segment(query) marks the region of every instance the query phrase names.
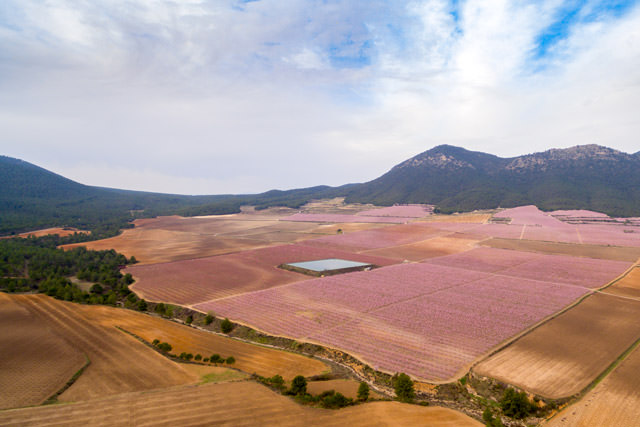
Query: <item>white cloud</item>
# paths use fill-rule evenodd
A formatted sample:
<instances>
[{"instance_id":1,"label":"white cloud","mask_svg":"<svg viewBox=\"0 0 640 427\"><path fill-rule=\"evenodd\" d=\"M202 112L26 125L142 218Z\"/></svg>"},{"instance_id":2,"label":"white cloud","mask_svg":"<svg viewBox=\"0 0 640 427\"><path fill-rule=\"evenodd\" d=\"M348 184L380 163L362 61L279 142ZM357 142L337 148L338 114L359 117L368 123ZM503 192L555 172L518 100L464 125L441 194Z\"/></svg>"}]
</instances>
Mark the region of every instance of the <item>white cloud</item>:
<instances>
[{"instance_id":1,"label":"white cloud","mask_svg":"<svg viewBox=\"0 0 640 427\"><path fill-rule=\"evenodd\" d=\"M363 181L377 177L398 162L443 142L506 156L577 144L598 143L630 152L638 151L640 96L640 11L638 7L619 18L607 17L576 22L544 58L534 58L539 36L556 18L566 1L516 2L501 0L461 2L456 20L451 2L438 0L388 4L383 1L300 2L291 0L250 2L239 7L238 2L170 1L119 1L80 3L60 0L45 3L22 0L4 3L0 15L0 152L55 169L80 181L105 186L188 193L256 192L270 189Z\"/></svg>"}]
</instances>

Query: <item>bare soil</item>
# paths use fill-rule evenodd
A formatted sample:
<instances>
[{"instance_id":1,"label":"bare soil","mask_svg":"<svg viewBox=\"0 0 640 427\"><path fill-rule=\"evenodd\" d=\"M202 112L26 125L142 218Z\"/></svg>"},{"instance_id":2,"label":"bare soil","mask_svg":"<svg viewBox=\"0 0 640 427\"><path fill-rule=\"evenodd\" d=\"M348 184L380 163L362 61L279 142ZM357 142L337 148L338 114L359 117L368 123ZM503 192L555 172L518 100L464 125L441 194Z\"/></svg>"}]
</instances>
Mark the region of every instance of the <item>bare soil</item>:
<instances>
[{"instance_id":1,"label":"bare soil","mask_svg":"<svg viewBox=\"0 0 640 427\"><path fill-rule=\"evenodd\" d=\"M548 425L555 427L576 426L628 426L637 425L640 418L640 351L636 348L625 360L598 385L578 402L568 407L554 417Z\"/></svg>"},{"instance_id":2,"label":"bare soil","mask_svg":"<svg viewBox=\"0 0 640 427\"><path fill-rule=\"evenodd\" d=\"M464 236L449 235L436 237L431 239L415 243L372 250L363 252L367 254L416 262L435 257L449 255L456 253L463 252L472 249L481 239Z\"/></svg>"},{"instance_id":3,"label":"bare soil","mask_svg":"<svg viewBox=\"0 0 640 427\"><path fill-rule=\"evenodd\" d=\"M633 298L640 299L640 266L633 269L623 278L604 290L603 293L616 295Z\"/></svg>"},{"instance_id":4,"label":"bare soil","mask_svg":"<svg viewBox=\"0 0 640 427\"><path fill-rule=\"evenodd\" d=\"M567 255L600 259L634 262L640 258L640 248L634 247L606 246L600 245L578 244L555 242L527 240L520 240L500 238L493 238L488 240L483 241L481 245L495 248L534 252L555 255Z\"/></svg>"},{"instance_id":5,"label":"bare soil","mask_svg":"<svg viewBox=\"0 0 640 427\"><path fill-rule=\"evenodd\" d=\"M541 396L554 399L567 397L579 393L593 381L640 337L640 323L631 320L640 317L640 302L598 293L587 298L581 303L524 336L506 348L477 365L474 369L476 373L514 385Z\"/></svg>"},{"instance_id":6,"label":"bare soil","mask_svg":"<svg viewBox=\"0 0 640 427\"><path fill-rule=\"evenodd\" d=\"M309 382L307 386L307 390L310 394L317 395L325 391L333 390L342 394L347 397L354 399L357 399L357 392L361 382L349 379L336 379L338 380L316 381ZM380 399L384 397L370 389L370 393L369 395L370 399Z\"/></svg>"},{"instance_id":7,"label":"bare soil","mask_svg":"<svg viewBox=\"0 0 640 427\"><path fill-rule=\"evenodd\" d=\"M20 426L25 425L79 425L144 426L207 425L244 426L267 425L290 426L396 426L401 425L443 427L482 426L479 422L451 409L436 407L424 407L396 402L373 402L337 410L328 410L300 406L291 399L280 395L257 383L244 381L219 384L180 387L143 393L130 393L119 396L75 404L30 408L0 412L0 425Z\"/></svg>"},{"instance_id":8,"label":"bare soil","mask_svg":"<svg viewBox=\"0 0 640 427\"><path fill-rule=\"evenodd\" d=\"M86 362L84 354L66 341L51 327L43 323L26 308L17 302L15 297L0 292L0 391L0 409L40 404L61 389L65 384Z\"/></svg>"}]
</instances>

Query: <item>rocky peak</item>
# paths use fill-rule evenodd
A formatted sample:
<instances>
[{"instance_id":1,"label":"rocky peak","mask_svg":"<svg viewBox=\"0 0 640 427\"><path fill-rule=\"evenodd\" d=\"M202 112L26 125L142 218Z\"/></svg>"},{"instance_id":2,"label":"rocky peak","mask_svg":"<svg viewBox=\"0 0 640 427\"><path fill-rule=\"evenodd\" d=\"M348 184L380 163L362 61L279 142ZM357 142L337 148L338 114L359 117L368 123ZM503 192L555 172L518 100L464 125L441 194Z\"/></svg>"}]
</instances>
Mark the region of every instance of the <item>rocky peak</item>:
<instances>
[{"instance_id":1,"label":"rocky peak","mask_svg":"<svg viewBox=\"0 0 640 427\"><path fill-rule=\"evenodd\" d=\"M530 154L514 158L507 164L506 169L511 170L536 169L546 170L550 166L557 163L572 162L578 162L591 160L598 161L615 161L632 158L627 154L613 149L593 144L588 145L581 145L563 149L551 149L544 152Z\"/></svg>"}]
</instances>

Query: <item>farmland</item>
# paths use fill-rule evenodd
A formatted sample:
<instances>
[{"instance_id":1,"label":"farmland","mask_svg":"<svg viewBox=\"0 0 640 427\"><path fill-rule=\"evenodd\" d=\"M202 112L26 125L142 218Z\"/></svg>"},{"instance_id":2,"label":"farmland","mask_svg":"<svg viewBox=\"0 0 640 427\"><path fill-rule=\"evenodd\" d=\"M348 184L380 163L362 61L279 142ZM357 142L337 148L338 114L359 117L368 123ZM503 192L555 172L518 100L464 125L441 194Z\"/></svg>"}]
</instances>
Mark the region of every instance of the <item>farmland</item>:
<instances>
[{"instance_id":1,"label":"farmland","mask_svg":"<svg viewBox=\"0 0 640 427\"><path fill-rule=\"evenodd\" d=\"M0 386L2 390L12 390L0 394L0 409L22 406L38 405L58 391L86 363L83 353L73 347L51 328L43 324L13 298L0 293L0 329L2 333L0 337L0 366Z\"/></svg>"},{"instance_id":2,"label":"farmland","mask_svg":"<svg viewBox=\"0 0 640 427\"><path fill-rule=\"evenodd\" d=\"M547 425L555 427L594 426L628 426L635 425L640 415L640 400L638 394L640 383L640 352L636 348L624 361L600 383L580 400L555 416Z\"/></svg>"},{"instance_id":3,"label":"farmland","mask_svg":"<svg viewBox=\"0 0 640 427\"><path fill-rule=\"evenodd\" d=\"M639 299L640 299L640 267L637 267L632 270L623 278L604 290L604 293Z\"/></svg>"},{"instance_id":4,"label":"farmland","mask_svg":"<svg viewBox=\"0 0 640 427\"><path fill-rule=\"evenodd\" d=\"M474 370L479 374L492 377L520 387L543 396L553 398L567 397L580 392L640 337L640 324L628 320L637 318L640 314L640 302L602 294L594 294L575 307L531 332L500 352L481 363Z\"/></svg>"},{"instance_id":5,"label":"farmland","mask_svg":"<svg viewBox=\"0 0 640 427\"><path fill-rule=\"evenodd\" d=\"M398 402L374 402L338 410L325 410L300 406L295 402L253 382L233 382L229 383L178 387L142 393L131 393L108 398L66 405L21 409L1 412L0 426L52 424L135 426L182 425L200 425L213 423L221 425L248 426L276 423L281 426L297 426L301 425L318 426L369 426L374 419L377 425L402 425L444 427L482 426L479 422L451 409L402 404Z\"/></svg>"},{"instance_id":6,"label":"farmland","mask_svg":"<svg viewBox=\"0 0 640 427\"><path fill-rule=\"evenodd\" d=\"M194 306L199 310L215 312L273 334L329 345L357 356L381 370L389 372L404 371L429 381L447 381L464 371L473 360L500 343L566 306L589 291L586 287L576 285L575 275L585 281L585 286L599 286L616 277L628 267L628 263L567 257L557 260L550 256L486 248L478 248L465 253L432 259L429 263L396 265L368 272L361 272L306 281L252 293L212 301ZM546 268L541 276L529 278L531 270Z\"/></svg>"},{"instance_id":7,"label":"farmland","mask_svg":"<svg viewBox=\"0 0 640 427\"><path fill-rule=\"evenodd\" d=\"M397 263L398 261L375 256L361 255L328 248L306 246L298 244L278 246L219 256L170 263L131 267L126 270L138 280L131 288L148 300L170 302L185 305L190 305L210 300L248 292L256 291L307 279L307 276L277 268L280 264L318 259L335 258L348 259L382 266Z\"/></svg>"},{"instance_id":8,"label":"farmland","mask_svg":"<svg viewBox=\"0 0 640 427\"><path fill-rule=\"evenodd\" d=\"M121 328L151 341L157 338L164 339L175 345L175 350L209 355L215 353L236 358L236 367L247 372L268 375L280 374L286 378L301 374L310 376L324 373L329 368L319 361L291 353L261 347L225 338L139 313L102 306L82 306L53 299L43 295L28 295L6 296L0 294L3 323L23 319L18 325L6 329L2 337L3 343L12 347L3 347L3 366L16 368L16 370L2 370L1 383L16 392L3 397L2 407L13 407L40 403L57 391L89 360L90 364L71 387L59 396L60 401L76 401L89 400L122 393L163 388L197 382L201 375L166 358L128 334L116 328Z\"/></svg>"}]
</instances>

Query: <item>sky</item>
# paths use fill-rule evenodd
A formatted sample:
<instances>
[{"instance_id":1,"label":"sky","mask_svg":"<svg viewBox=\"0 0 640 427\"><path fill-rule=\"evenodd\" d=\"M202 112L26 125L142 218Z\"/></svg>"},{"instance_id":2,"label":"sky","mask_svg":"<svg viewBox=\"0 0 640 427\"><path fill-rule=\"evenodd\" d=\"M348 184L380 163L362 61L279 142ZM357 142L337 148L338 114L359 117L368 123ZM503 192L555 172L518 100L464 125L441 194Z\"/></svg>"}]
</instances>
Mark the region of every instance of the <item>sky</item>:
<instances>
[{"instance_id":1,"label":"sky","mask_svg":"<svg viewBox=\"0 0 640 427\"><path fill-rule=\"evenodd\" d=\"M378 177L399 162L443 143L506 157L584 144L599 144L634 154L640 147L640 1L540 0L423 1L381 0L75 0L1 0L0 5L0 154L23 159L87 185L183 194L259 193L267 190L364 182Z\"/></svg>"}]
</instances>

